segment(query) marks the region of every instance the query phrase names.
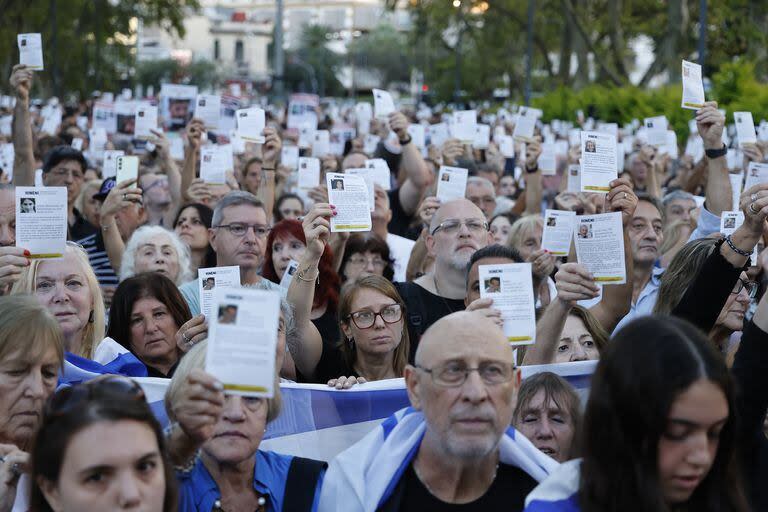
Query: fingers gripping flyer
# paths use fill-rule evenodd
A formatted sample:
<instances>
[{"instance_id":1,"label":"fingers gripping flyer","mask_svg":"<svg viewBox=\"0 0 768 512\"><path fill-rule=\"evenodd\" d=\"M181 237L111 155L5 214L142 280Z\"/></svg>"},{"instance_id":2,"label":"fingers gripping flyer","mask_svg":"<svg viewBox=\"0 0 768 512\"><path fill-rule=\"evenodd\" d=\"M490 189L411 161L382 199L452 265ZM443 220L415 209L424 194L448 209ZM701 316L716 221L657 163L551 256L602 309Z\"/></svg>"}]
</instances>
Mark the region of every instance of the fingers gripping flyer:
<instances>
[{"instance_id":1,"label":"fingers gripping flyer","mask_svg":"<svg viewBox=\"0 0 768 512\"><path fill-rule=\"evenodd\" d=\"M479 266L480 292L481 298L493 298L493 307L500 311L503 319L503 331L511 345L527 345L535 343L536 324L535 319L535 305L532 280L532 271L530 263L511 263L513 264L483 265Z\"/></svg>"},{"instance_id":2,"label":"fingers gripping flyer","mask_svg":"<svg viewBox=\"0 0 768 512\"><path fill-rule=\"evenodd\" d=\"M370 231L372 226L369 204L369 194L365 179L360 176L335 173L326 173L326 182L330 204L335 205L337 214L331 218L331 232L351 232Z\"/></svg>"},{"instance_id":3,"label":"fingers gripping flyer","mask_svg":"<svg viewBox=\"0 0 768 512\"><path fill-rule=\"evenodd\" d=\"M215 377L223 383L225 392L238 395L264 397L271 398L274 394L277 340L280 311L280 294L275 291L244 289L229 289L217 288L214 293L206 357L206 372Z\"/></svg>"},{"instance_id":4,"label":"fingers gripping flyer","mask_svg":"<svg viewBox=\"0 0 768 512\"><path fill-rule=\"evenodd\" d=\"M610 284L624 284L626 280L626 272L624 254L624 242L621 212L612 212L603 214L576 216L574 238L578 263L584 265L589 272L593 274L597 283Z\"/></svg>"}]
</instances>

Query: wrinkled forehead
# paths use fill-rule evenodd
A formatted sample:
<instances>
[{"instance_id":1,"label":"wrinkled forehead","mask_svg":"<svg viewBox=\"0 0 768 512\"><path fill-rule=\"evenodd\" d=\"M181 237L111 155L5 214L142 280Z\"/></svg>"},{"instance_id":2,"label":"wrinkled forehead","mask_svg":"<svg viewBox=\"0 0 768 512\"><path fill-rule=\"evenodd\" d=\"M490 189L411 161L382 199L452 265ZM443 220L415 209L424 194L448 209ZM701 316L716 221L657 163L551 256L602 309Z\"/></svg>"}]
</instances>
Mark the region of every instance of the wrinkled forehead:
<instances>
[{"instance_id":1,"label":"wrinkled forehead","mask_svg":"<svg viewBox=\"0 0 768 512\"><path fill-rule=\"evenodd\" d=\"M443 205L435 212L433 220L433 226L439 225L442 222L449 219L456 219L460 220L477 219L485 222L485 217L482 211L475 205L471 201L461 199L459 200L451 201Z\"/></svg>"},{"instance_id":2,"label":"wrinkled forehead","mask_svg":"<svg viewBox=\"0 0 768 512\"><path fill-rule=\"evenodd\" d=\"M222 224L227 224L236 222L243 223L250 223L267 224L266 212L263 208L249 204L240 204L225 207L222 211Z\"/></svg>"}]
</instances>

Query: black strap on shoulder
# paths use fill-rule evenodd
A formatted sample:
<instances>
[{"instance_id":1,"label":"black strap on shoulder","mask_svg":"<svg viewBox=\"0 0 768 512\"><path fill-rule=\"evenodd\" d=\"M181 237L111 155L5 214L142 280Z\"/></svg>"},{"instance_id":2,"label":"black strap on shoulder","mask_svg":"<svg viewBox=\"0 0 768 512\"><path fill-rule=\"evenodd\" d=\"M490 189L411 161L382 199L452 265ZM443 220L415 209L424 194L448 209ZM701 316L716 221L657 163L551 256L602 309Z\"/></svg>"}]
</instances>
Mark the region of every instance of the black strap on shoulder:
<instances>
[{"instance_id":1,"label":"black strap on shoulder","mask_svg":"<svg viewBox=\"0 0 768 512\"><path fill-rule=\"evenodd\" d=\"M327 466L327 462L299 457L293 457L289 469L287 477L282 510L284 512L308 512L311 510L315 494L316 485L320 475Z\"/></svg>"},{"instance_id":2,"label":"black strap on shoulder","mask_svg":"<svg viewBox=\"0 0 768 512\"><path fill-rule=\"evenodd\" d=\"M412 330L419 338L425 330L424 325L426 321L426 316L427 312L424 302L417 289L418 285L412 282L396 283L397 289L406 305L408 322L409 326ZM418 341L411 340L412 344Z\"/></svg>"}]
</instances>

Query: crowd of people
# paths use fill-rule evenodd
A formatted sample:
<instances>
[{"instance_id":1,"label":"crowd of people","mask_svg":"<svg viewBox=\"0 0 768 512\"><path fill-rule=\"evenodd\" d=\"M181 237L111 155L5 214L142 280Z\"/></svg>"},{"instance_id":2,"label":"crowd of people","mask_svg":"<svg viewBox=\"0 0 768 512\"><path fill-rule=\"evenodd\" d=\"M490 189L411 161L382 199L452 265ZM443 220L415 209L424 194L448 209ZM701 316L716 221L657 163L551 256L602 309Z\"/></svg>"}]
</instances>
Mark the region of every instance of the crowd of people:
<instances>
[{"instance_id":1,"label":"crowd of people","mask_svg":"<svg viewBox=\"0 0 768 512\"><path fill-rule=\"evenodd\" d=\"M0 511L336 511L340 510L713 511L768 510L768 491L761 485L768 459L765 421L768 410L767 181L739 191L733 175L768 159L768 142L739 144L729 138L725 116L712 101L696 111L690 136L704 151L675 151L650 144L633 123L619 128L621 170L606 194L572 190L568 177L582 154L568 132L613 120L538 121L534 137L507 153L497 139L512 136L516 120L509 105L476 109L495 137L483 148L449 137L418 146L408 126L445 123L449 110L405 103L385 119L367 119L361 128L354 102L330 99L317 105L318 129L349 128L352 135L334 152L319 155L302 146L298 154L320 159L322 174L363 168L371 157L385 160L390 170L390 189L375 185L369 232L347 233L330 229L337 212L325 186L298 187L295 164L283 162L283 147L299 146L300 133L287 127L286 108L268 105L263 144L248 143L235 154L224 184L206 182L198 175L202 148L228 141L193 116L182 129L183 153L172 158L169 136L158 127L147 145L113 134L100 149L89 138L95 100L61 105L62 121L52 131L41 113L49 103L32 100L33 70L17 64L9 80L14 102L0 109L0 117L12 117L10 133L0 135L0 143L12 145L14 158L1 169L0 209ZM242 287L281 292L273 398L232 395L205 368L209 322L201 306L198 269L238 266ZM283 405L278 382L316 383L342 391L374 381L403 378L410 404L328 463L259 449L268 424L280 416ZM601 284L575 254L556 256L541 247L547 209L589 214L619 212L623 223L625 283ZM68 242L62 258L38 259L15 241L15 187L66 187ZM504 319L493 299L481 296L481 266L529 262L536 312L536 343L512 348L502 330ZM521 380L521 366L597 360L586 403L567 380L548 370ZM139 180L104 179L104 151L114 148L140 156ZM165 408L170 424L164 431L134 377L168 378ZM440 201L435 193L441 165L467 169L466 197ZM70 367L99 363L105 375L73 386L60 385ZM544 175L539 165L544 144L558 146L555 172ZM720 218L737 206L744 220L724 235ZM292 271L289 288L281 291L280 282Z\"/></svg>"}]
</instances>

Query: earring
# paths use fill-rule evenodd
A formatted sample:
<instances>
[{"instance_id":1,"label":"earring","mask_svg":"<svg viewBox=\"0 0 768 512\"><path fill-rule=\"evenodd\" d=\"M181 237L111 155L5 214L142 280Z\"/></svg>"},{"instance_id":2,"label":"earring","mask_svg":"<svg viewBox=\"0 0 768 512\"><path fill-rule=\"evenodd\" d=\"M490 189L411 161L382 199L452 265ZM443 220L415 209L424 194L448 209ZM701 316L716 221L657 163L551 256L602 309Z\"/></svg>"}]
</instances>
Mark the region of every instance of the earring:
<instances>
[{"instance_id":1,"label":"earring","mask_svg":"<svg viewBox=\"0 0 768 512\"><path fill-rule=\"evenodd\" d=\"M355 341L353 337L349 337L347 341L348 341L349 344L351 349L354 349L355 347Z\"/></svg>"},{"instance_id":2,"label":"earring","mask_svg":"<svg viewBox=\"0 0 768 512\"><path fill-rule=\"evenodd\" d=\"M94 310L91 310L89 316L88 323L94 323Z\"/></svg>"}]
</instances>

